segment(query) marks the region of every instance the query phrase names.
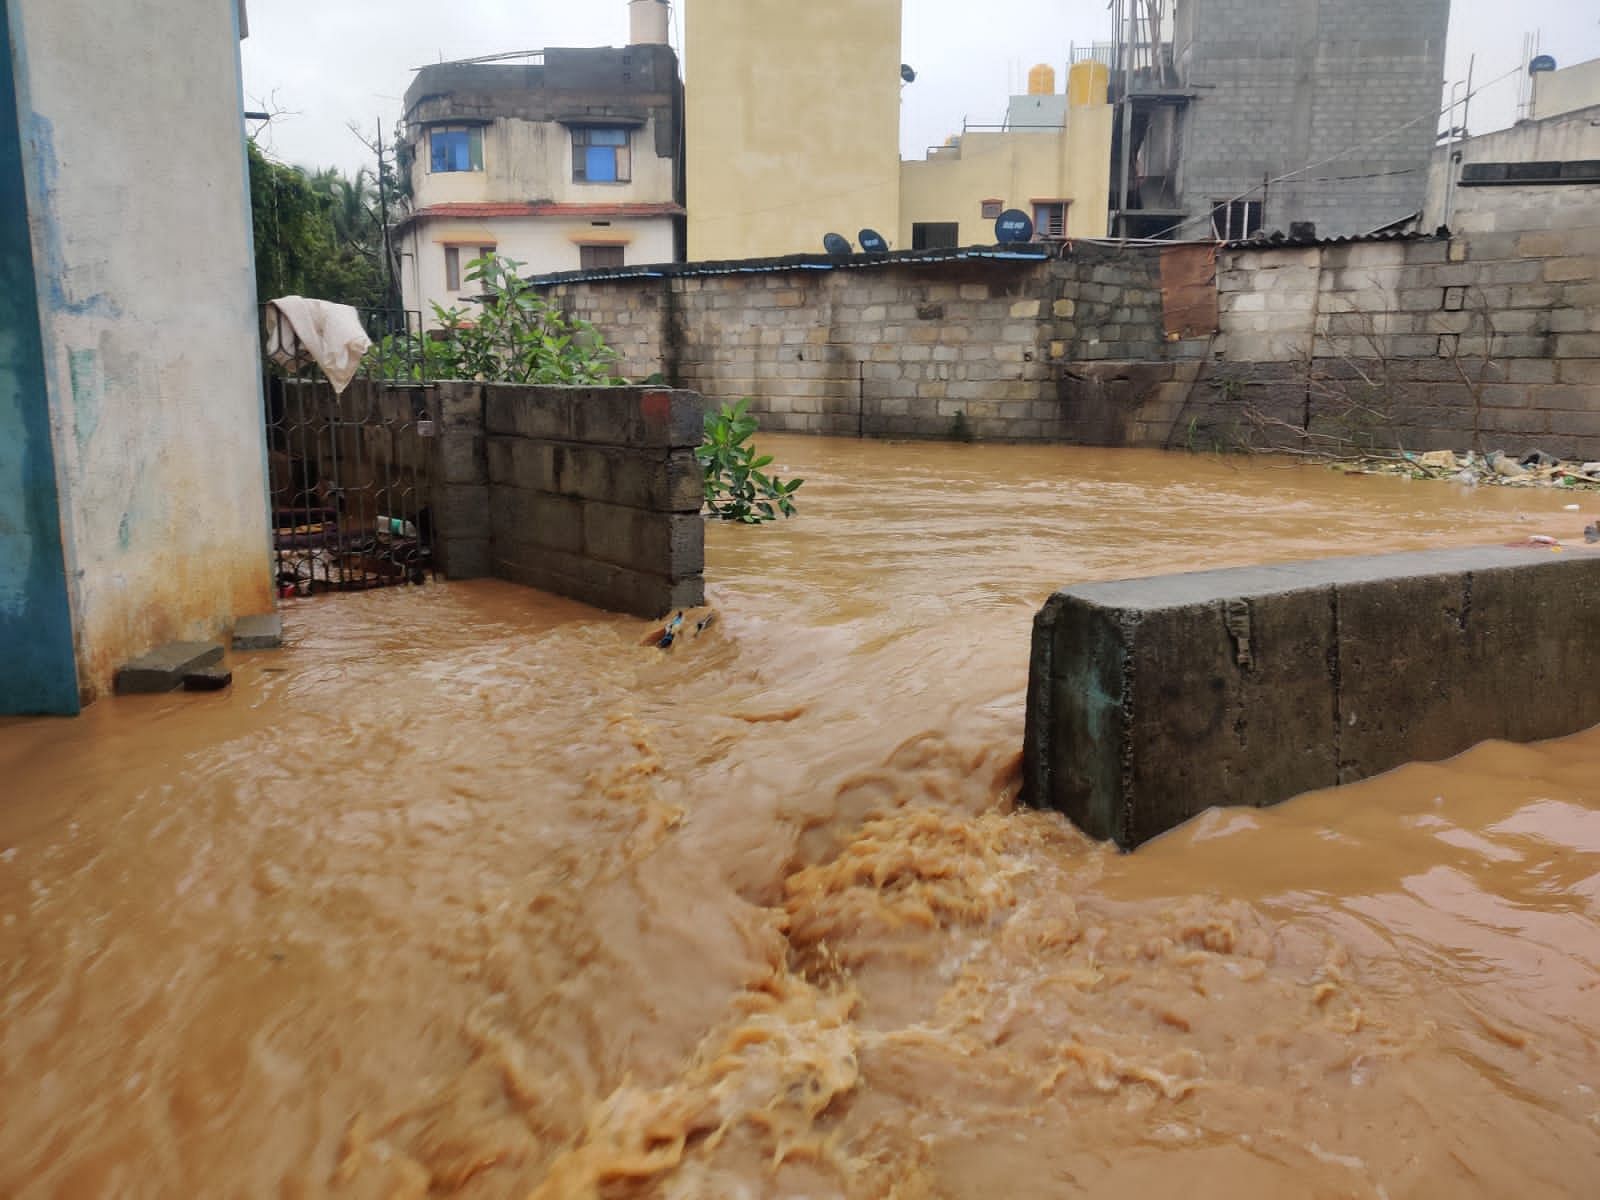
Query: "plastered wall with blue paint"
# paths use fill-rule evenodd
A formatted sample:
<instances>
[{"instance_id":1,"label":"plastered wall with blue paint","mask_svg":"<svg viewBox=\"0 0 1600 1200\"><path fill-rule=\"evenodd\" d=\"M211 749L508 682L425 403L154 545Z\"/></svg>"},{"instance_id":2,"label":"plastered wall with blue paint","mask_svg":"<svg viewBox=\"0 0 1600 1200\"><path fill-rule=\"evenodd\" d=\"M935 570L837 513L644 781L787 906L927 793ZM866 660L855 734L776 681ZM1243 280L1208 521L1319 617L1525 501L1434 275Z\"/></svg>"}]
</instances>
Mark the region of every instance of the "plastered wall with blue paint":
<instances>
[{"instance_id":1,"label":"plastered wall with blue paint","mask_svg":"<svg viewBox=\"0 0 1600 1200\"><path fill-rule=\"evenodd\" d=\"M13 53L5 8L0 6L0 713L76 713L79 701L50 426L38 306L26 208Z\"/></svg>"},{"instance_id":2,"label":"plastered wall with blue paint","mask_svg":"<svg viewBox=\"0 0 1600 1200\"><path fill-rule=\"evenodd\" d=\"M118 665L168 640L216 637L238 616L271 610L272 596L249 201L246 188L235 4L226 0L166 0L160 5L107 5L94 0L6 0L18 70L19 122L38 294L38 318L80 693L87 701L107 691Z\"/></svg>"}]
</instances>

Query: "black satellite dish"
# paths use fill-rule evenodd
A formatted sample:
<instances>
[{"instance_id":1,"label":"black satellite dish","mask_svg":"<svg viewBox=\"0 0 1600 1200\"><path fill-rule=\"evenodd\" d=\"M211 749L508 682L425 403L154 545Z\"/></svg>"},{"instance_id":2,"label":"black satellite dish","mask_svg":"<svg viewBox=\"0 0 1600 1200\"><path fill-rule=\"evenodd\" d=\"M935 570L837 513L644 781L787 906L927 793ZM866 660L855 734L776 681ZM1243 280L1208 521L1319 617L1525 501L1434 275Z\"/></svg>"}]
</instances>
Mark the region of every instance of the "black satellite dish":
<instances>
[{"instance_id":1,"label":"black satellite dish","mask_svg":"<svg viewBox=\"0 0 1600 1200\"><path fill-rule=\"evenodd\" d=\"M864 253L888 253L889 245L881 234L871 229L862 229L858 236L859 245Z\"/></svg>"},{"instance_id":2,"label":"black satellite dish","mask_svg":"<svg viewBox=\"0 0 1600 1200\"><path fill-rule=\"evenodd\" d=\"M910 65L902 64L900 71L901 78L905 84L909 84L914 83L917 77L916 71Z\"/></svg>"},{"instance_id":3,"label":"black satellite dish","mask_svg":"<svg viewBox=\"0 0 1600 1200\"><path fill-rule=\"evenodd\" d=\"M834 233L828 233L824 238L823 243L826 253L833 256L848 255L852 253L851 243L841 235Z\"/></svg>"},{"instance_id":4,"label":"black satellite dish","mask_svg":"<svg viewBox=\"0 0 1600 1200\"><path fill-rule=\"evenodd\" d=\"M1031 241L1035 229L1031 219L1025 212L1015 209L1010 209L1003 212L996 222L995 229L997 242L1001 244L1010 244Z\"/></svg>"}]
</instances>

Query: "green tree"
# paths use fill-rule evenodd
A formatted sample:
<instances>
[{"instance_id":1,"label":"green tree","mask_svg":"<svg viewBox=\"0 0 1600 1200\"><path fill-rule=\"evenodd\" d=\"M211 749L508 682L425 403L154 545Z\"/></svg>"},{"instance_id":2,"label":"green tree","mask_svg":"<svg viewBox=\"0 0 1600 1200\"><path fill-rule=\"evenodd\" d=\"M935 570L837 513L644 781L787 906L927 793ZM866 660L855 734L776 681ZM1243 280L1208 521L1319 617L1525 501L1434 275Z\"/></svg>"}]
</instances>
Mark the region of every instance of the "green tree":
<instances>
[{"instance_id":1,"label":"green tree","mask_svg":"<svg viewBox=\"0 0 1600 1200\"><path fill-rule=\"evenodd\" d=\"M384 238L373 174L363 167L352 179L333 167L313 172L273 161L252 141L248 148L259 301L292 294L364 307L396 307L399 299L388 295L388 275L384 266Z\"/></svg>"}]
</instances>

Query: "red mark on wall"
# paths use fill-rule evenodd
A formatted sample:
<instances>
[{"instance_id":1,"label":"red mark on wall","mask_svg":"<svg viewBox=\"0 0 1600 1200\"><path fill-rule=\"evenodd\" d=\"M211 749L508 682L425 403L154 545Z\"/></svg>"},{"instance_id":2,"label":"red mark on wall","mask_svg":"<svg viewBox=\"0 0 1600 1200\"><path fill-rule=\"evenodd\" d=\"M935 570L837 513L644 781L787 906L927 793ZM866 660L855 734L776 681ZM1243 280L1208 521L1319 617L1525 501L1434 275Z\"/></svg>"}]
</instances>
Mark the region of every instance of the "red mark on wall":
<instances>
[{"instance_id":1,"label":"red mark on wall","mask_svg":"<svg viewBox=\"0 0 1600 1200\"><path fill-rule=\"evenodd\" d=\"M653 424L664 424L670 419L671 394L664 391L652 391L644 394L641 400L641 412L647 422Z\"/></svg>"}]
</instances>

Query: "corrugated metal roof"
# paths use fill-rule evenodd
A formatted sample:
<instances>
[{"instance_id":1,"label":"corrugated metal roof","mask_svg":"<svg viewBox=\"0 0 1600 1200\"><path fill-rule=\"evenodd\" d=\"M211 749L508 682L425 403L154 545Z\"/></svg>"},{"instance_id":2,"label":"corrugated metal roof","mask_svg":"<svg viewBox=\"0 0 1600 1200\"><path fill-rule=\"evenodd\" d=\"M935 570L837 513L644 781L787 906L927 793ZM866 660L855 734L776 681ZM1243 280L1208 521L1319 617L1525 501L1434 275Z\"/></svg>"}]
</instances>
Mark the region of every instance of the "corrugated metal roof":
<instances>
[{"instance_id":1,"label":"corrugated metal roof","mask_svg":"<svg viewBox=\"0 0 1600 1200\"><path fill-rule=\"evenodd\" d=\"M549 286L571 282L764 274L800 271L858 270L895 266L918 266L961 261L1042 263L1053 257L1050 246L1029 244L1024 246L1005 246L845 255L798 255L773 258L632 266L556 273L532 277L528 281L539 286Z\"/></svg>"},{"instance_id":2,"label":"corrugated metal roof","mask_svg":"<svg viewBox=\"0 0 1600 1200\"><path fill-rule=\"evenodd\" d=\"M1364 234L1329 237L1292 237L1279 231L1269 235L1223 242L1223 248L1229 250L1307 248L1372 243L1429 241L1449 238L1448 232L1425 232L1410 230L1382 230Z\"/></svg>"}]
</instances>

